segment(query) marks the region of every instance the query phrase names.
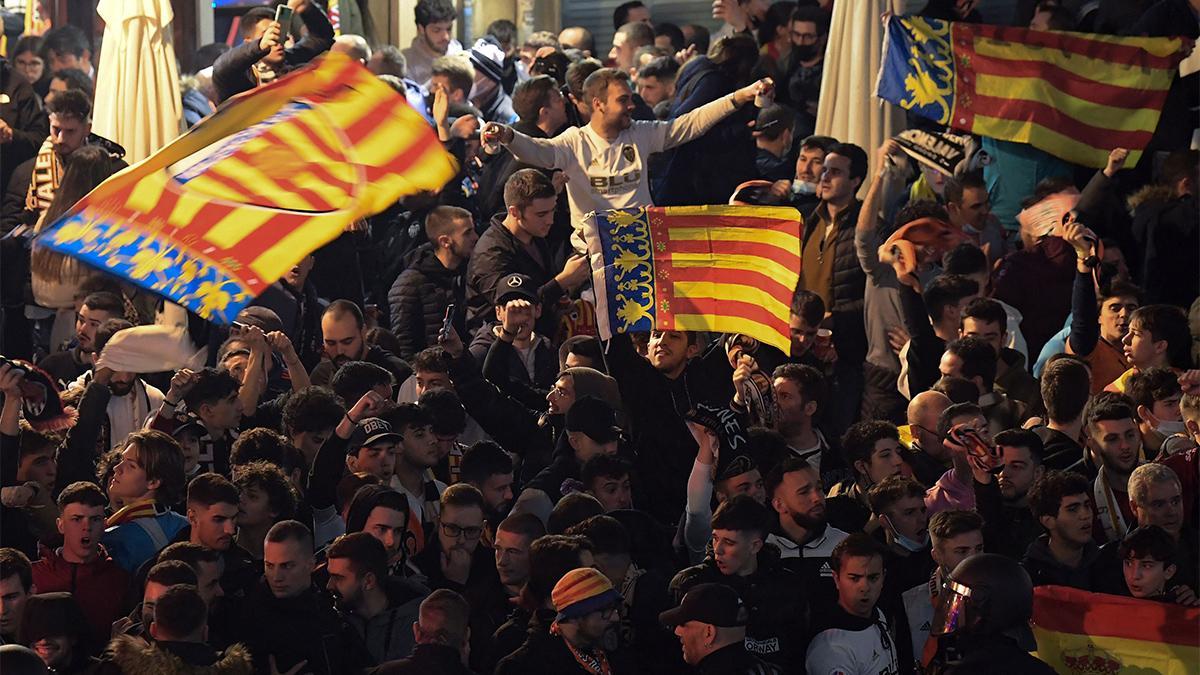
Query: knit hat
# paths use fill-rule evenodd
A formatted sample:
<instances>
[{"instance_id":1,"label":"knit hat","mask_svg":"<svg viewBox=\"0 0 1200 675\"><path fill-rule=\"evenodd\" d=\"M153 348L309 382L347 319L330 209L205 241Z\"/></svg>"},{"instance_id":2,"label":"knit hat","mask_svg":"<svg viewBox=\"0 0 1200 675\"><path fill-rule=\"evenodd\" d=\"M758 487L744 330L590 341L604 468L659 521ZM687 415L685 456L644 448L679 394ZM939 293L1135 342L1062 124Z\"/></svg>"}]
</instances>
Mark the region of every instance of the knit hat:
<instances>
[{"instance_id":1,"label":"knit hat","mask_svg":"<svg viewBox=\"0 0 1200 675\"><path fill-rule=\"evenodd\" d=\"M469 51L469 59L477 71L485 75L490 79L498 83L502 81L503 77L505 56L502 49L492 36L485 36L477 40Z\"/></svg>"},{"instance_id":2,"label":"knit hat","mask_svg":"<svg viewBox=\"0 0 1200 675\"><path fill-rule=\"evenodd\" d=\"M610 581L598 570L589 567L575 569L567 573L554 587L551 594L552 603L557 613L555 622L578 618L621 602L621 596L613 587Z\"/></svg>"}]
</instances>

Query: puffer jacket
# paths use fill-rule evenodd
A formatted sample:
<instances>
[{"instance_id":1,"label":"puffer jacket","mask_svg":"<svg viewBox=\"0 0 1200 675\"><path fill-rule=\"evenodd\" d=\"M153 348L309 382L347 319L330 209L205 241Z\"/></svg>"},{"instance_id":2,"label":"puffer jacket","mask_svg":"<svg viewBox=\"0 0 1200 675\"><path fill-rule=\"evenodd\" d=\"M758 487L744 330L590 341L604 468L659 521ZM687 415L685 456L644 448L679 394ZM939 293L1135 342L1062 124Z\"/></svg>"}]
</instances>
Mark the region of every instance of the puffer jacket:
<instances>
[{"instance_id":1,"label":"puffer jacket","mask_svg":"<svg viewBox=\"0 0 1200 675\"><path fill-rule=\"evenodd\" d=\"M91 563L83 564L67 562L61 555L61 550L40 546L40 559L32 563L32 579L39 593L58 592L71 592L76 599L95 636L107 636L111 631L112 623L122 616L123 603L130 576L110 557L101 545L98 558Z\"/></svg>"},{"instance_id":2,"label":"puffer jacket","mask_svg":"<svg viewBox=\"0 0 1200 675\"><path fill-rule=\"evenodd\" d=\"M455 310L451 323L460 335L466 335L465 278L465 264L454 270L447 269L435 255L431 244L424 244L414 252L414 261L397 278L388 292L392 331L400 342L400 358L410 361L423 349L436 344L448 304L455 304Z\"/></svg>"},{"instance_id":3,"label":"puffer jacket","mask_svg":"<svg viewBox=\"0 0 1200 675\"><path fill-rule=\"evenodd\" d=\"M838 215L834 243L834 260L830 290L831 300L828 311L832 313L834 341L839 360L845 363L852 363L864 360L867 352L866 333L864 314L866 283L866 275L858 260L855 243L855 231L862 203L856 199L854 204ZM820 202L812 211L805 214L802 240L805 244L813 233L819 220L817 212L822 206Z\"/></svg>"}]
</instances>

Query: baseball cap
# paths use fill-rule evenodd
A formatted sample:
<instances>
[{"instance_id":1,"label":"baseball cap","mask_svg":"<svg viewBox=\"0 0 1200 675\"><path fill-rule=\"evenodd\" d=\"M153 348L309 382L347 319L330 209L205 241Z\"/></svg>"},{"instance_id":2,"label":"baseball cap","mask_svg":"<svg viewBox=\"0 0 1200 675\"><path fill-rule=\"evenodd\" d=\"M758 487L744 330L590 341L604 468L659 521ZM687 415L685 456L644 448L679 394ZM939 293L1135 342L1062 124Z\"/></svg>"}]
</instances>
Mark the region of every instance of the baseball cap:
<instances>
[{"instance_id":1,"label":"baseball cap","mask_svg":"<svg viewBox=\"0 0 1200 675\"><path fill-rule=\"evenodd\" d=\"M704 583L694 587L685 594L680 606L660 613L659 620L663 625L671 627L694 621L720 627L730 627L745 626L748 620L748 612L735 590L723 584L713 583Z\"/></svg>"},{"instance_id":2,"label":"baseball cap","mask_svg":"<svg viewBox=\"0 0 1200 675\"><path fill-rule=\"evenodd\" d=\"M197 436L202 436L206 433L206 429L201 423L198 418L190 414L180 420L179 425L171 432L171 436L177 439L181 436L187 434L193 434Z\"/></svg>"},{"instance_id":3,"label":"baseball cap","mask_svg":"<svg viewBox=\"0 0 1200 675\"><path fill-rule=\"evenodd\" d=\"M360 421L352 433L347 445L347 453L353 453L363 447L386 441L398 443L402 441L402 436L392 431L392 426L386 421L380 418L367 418Z\"/></svg>"},{"instance_id":4,"label":"baseball cap","mask_svg":"<svg viewBox=\"0 0 1200 675\"><path fill-rule=\"evenodd\" d=\"M601 399L589 396L578 398L565 415L565 426L568 431L582 432L595 441L601 443L606 443L618 439L622 430L616 423L616 417L614 409L607 403Z\"/></svg>"},{"instance_id":5,"label":"baseball cap","mask_svg":"<svg viewBox=\"0 0 1200 675\"><path fill-rule=\"evenodd\" d=\"M517 273L513 273L503 277L497 282L494 305L502 305L513 299L524 299L536 304L540 304L533 279L529 276Z\"/></svg>"},{"instance_id":6,"label":"baseball cap","mask_svg":"<svg viewBox=\"0 0 1200 675\"><path fill-rule=\"evenodd\" d=\"M757 136L766 134L773 138L778 136L782 131L792 127L794 123L795 115L791 109L779 104L773 104L759 110L753 130L753 135Z\"/></svg>"}]
</instances>

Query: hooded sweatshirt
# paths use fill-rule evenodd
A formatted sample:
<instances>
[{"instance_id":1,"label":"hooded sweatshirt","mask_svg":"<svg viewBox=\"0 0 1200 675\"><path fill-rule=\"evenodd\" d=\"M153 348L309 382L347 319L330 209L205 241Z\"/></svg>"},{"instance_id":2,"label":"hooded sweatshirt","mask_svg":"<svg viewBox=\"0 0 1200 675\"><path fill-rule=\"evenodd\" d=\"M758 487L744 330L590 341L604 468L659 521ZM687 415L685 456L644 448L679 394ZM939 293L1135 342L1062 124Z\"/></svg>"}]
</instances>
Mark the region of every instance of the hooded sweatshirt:
<instances>
[{"instance_id":1,"label":"hooded sweatshirt","mask_svg":"<svg viewBox=\"0 0 1200 675\"><path fill-rule=\"evenodd\" d=\"M1043 534L1030 545L1021 563L1029 575L1034 586L1047 585L1067 586L1088 591L1094 588L1093 567L1099 556L1099 548L1095 543L1090 541L1085 545L1080 565L1074 568L1067 566L1056 559L1049 548L1049 534Z\"/></svg>"}]
</instances>

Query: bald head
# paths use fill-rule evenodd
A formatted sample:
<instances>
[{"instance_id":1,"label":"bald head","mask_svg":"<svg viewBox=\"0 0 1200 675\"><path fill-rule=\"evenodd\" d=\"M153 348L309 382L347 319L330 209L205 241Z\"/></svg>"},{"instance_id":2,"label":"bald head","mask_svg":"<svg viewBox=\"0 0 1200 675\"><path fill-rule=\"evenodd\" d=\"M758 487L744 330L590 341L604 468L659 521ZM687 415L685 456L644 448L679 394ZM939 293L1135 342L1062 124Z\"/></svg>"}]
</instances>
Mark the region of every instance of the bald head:
<instances>
[{"instance_id":1,"label":"bald head","mask_svg":"<svg viewBox=\"0 0 1200 675\"><path fill-rule=\"evenodd\" d=\"M910 402L907 409L907 422L911 425L920 425L928 429L936 429L938 420L942 412L953 403L944 393L930 390L917 394Z\"/></svg>"},{"instance_id":2,"label":"bald head","mask_svg":"<svg viewBox=\"0 0 1200 675\"><path fill-rule=\"evenodd\" d=\"M371 50L368 44L364 38L358 35L349 34L338 36L335 40L333 45L329 51L344 53L354 59L360 61L364 66L371 58Z\"/></svg>"},{"instance_id":3,"label":"bald head","mask_svg":"<svg viewBox=\"0 0 1200 675\"><path fill-rule=\"evenodd\" d=\"M580 26L572 26L563 29L558 36L559 43L565 48L573 48L579 50L589 57L594 55L594 38L588 29Z\"/></svg>"}]
</instances>

